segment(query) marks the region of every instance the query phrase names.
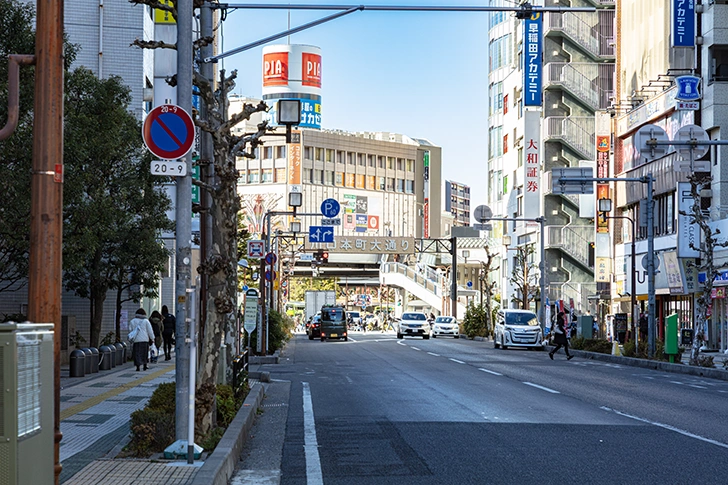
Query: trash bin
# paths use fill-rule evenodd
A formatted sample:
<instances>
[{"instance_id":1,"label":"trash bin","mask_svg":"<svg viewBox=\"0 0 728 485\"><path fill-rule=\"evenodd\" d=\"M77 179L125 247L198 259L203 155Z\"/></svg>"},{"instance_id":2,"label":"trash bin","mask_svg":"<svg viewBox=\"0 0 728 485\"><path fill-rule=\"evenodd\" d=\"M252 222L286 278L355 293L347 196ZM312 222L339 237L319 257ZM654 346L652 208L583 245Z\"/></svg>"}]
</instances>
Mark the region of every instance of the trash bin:
<instances>
[{"instance_id":1,"label":"trash bin","mask_svg":"<svg viewBox=\"0 0 728 485\"><path fill-rule=\"evenodd\" d=\"M120 366L124 364L125 363L124 358L124 349L123 345L119 342L118 342L114 344L114 345L116 349L116 356L115 361L116 365Z\"/></svg>"},{"instance_id":2,"label":"trash bin","mask_svg":"<svg viewBox=\"0 0 728 485\"><path fill-rule=\"evenodd\" d=\"M130 350L128 345L126 342L122 341L121 343L123 347L123 359L125 363L129 361L131 356L130 354Z\"/></svg>"},{"instance_id":3,"label":"trash bin","mask_svg":"<svg viewBox=\"0 0 728 485\"><path fill-rule=\"evenodd\" d=\"M92 353L90 349L88 348L82 348L84 349L80 349L84 352L84 361L85 365L84 369L86 375L90 375L92 371Z\"/></svg>"},{"instance_id":4,"label":"trash bin","mask_svg":"<svg viewBox=\"0 0 728 485\"><path fill-rule=\"evenodd\" d=\"M116 347L112 344L108 345L108 346L111 353L110 359L110 363L111 367L112 368L116 367Z\"/></svg>"},{"instance_id":5,"label":"trash bin","mask_svg":"<svg viewBox=\"0 0 728 485\"><path fill-rule=\"evenodd\" d=\"M99 371L99 357L100 357L98 349L94 347L91 347L90 350L92 355L91 356L91 363L92 361L91 369L91 373L98 373Z\"/></svg>"},{"instance_id":6,"label":"trash bin","mask_svg":"<svg viewBox=\"0 0 728 485\"><path fill-rule=\"evenodd\" d=\"M72 351L70 355L70 377L85 377L85 354L81 349L77 349Z\"/></svg>"},{"instance_id":7,"label":"trash bin","mask_svg":"<svg viewBox=\"0 0 728 485\"><path fill-rule=\"evenodd\" d=\"M100 370L111 370L111 357L112 356L110 347L106 345L102 345L99 349L100 357L100 362L99 366Z\"/></svg>"}]
</instances>

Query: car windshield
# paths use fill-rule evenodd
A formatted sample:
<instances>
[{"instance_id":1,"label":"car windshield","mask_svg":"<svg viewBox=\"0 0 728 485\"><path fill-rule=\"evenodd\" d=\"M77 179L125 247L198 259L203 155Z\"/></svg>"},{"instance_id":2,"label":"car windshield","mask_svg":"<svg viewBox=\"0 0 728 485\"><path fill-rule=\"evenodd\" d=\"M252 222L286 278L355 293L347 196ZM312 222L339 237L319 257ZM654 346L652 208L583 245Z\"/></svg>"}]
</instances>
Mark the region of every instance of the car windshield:
<instances>
[{"instance_id":1,"label":"car windshield","mask_svg":"<svg viewBox=\"0 0 728 485\"><path fill-rule=\"evenodd\" d=\"M508 312L505 316L505 323L511 325L521 325L538 326L538 322L537 318L535 314L530 312Z\"/></svg>"},{"instance_id":2,"label":"car windshield","mask_svg":"<svg viewBox=\"0 0 728 485\"><path fill-rule=\"evenodd\" d=\"M453 317L437 317L435 321L435 323L452 323L453 321Z\"/></svg>"},{"instance_id":3,"label":"car windshield","mask_svg":"<svg viewBox=\"0 0 728 485\"><path fill-rule=\"evenodd\" d=\"M322 321L340 321L344 320L344 313L343 309L339 308L329 308L322 311Z\"/></svg>"},{"instance_id":4,"label":"car windshield","mask_svg":"<svg viewBox=\"0 0 728 485\"><path fill-rule=\"evenodd\" d=\"M426 320L426 316L424 314L420 313L406 313L402 315L402 320L413 320L424 321Z\"/></svg>"}]
</instances>

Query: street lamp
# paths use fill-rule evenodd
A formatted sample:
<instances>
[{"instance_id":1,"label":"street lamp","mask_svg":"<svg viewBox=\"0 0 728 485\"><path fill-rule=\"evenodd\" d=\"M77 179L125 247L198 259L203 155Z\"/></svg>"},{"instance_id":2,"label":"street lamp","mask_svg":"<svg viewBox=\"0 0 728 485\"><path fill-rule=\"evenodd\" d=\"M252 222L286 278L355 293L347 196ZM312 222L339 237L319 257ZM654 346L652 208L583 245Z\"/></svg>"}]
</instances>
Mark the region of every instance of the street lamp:
<instances>
[{"instance_id":1,"label":"street lamp","mask_svg":"<svg viewBox=\"0 0 728 485\"><path fill-rule=\"evenodd\" d=\"M301 101L297 99L282 99L278 101L277 118L277 123L286 127L286 143L291 143L291 134L292 126L299 125L301 120Z\"/></svg>"}]
</instances>

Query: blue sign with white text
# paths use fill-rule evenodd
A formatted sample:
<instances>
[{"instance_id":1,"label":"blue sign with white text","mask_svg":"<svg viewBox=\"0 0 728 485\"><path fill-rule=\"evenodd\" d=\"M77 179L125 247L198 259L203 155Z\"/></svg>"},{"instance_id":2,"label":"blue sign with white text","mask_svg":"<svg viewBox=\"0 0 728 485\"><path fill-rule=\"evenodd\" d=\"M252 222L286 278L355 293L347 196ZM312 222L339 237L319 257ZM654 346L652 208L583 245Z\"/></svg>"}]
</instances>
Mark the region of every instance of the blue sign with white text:
<instances>
[{"instance_id":1,"label":"blue sign with white text","mask_svg":"<svg viewBox=\"0 0 728 485\"><path fill-rule=\"evenodd\" d=\"M678 89L674 99L684 101L696 101L700 99L699 85L701 79L699 76L685 75L683 76L675 77L675 83Z\"/></svg>"},{"instance_id":2,"label":"blue sign with white text","mask_svg":"<svg viewBox=\"0 0 728 485\"><path fill-rule=\"evenodd\" d=\"M334 243L334 232L332 226L309 226L309 243Z\"/></svg>"},{"instance_id":3,"label":"blue sign with white text","mask_svg":"<svg viewBox=\"0 0 728 485\"><path fill-rule=\"evenodd\" d=\"M672 0L672 46L679 47L695 47L695 0Z\"/></svg>"},{"instance_id":4,"label":"blue sign with white text","mask_svg":"<svg viewBox=\"0 0 728 485\"><path fill-rule=\"evenodd\" d=\"M331 218L335 217L339 214L340 210L340 205L338 201L332 198L328 198L323 201L321 205L321 213L327 218Z\"/></svg>"},{"instance_id":5,"label":"blue sign with white text","mask_svg":"<svg viewBox=\"0 0 728 485\"><path fill-rule=\"evenodd\" d=\"M524 25L524 106L542 106L542 52L543 48L542 29L542 18L540 13L534 13L530 18L525 20Z\"/></svg>"},{"instance_id":6,"label":"blue sign with white text","mask_svg":"<svg viewBox=\"0 0 728 485\"><path fill-rule=\"evenodd\" d=\"M321 129L321 99L307 99L291 97L286 96L285 99L299 99L301 103L301 121L297 127L308 128ZM277 100L278 99L273 98L269 99L264 99L270 108L263 118L268 121L270 126L277 126L276 120Z\"/></svg>"}]
</instances>

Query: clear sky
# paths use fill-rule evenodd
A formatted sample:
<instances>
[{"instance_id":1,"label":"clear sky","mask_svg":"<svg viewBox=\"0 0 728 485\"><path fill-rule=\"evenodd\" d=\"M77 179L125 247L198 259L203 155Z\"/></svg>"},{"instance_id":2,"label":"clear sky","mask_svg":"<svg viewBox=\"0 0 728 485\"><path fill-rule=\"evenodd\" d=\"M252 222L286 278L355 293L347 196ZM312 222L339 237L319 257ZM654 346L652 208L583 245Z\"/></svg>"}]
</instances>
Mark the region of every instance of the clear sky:
<instances>
[{"instance_id":1,"label":"clear sky","mask_svg":"<svg viewBox=\"0 0 728 485\"><path fill-rule=\"evenodd\" d=\"M322 128L352 131L381 131L401 133L414 138L425 138L442 147L443 177L471 186L472 207L485 202L487 138L488 13L398 12L380 12L363 10L292 35L289 43L314 45L322 49ZM288 29L289 10L230 10L223 26L223 53ZM235 93L253 97L262 96L262 46L228 57L218 66L228 71L239 70ZM266 3L358 5L444 5L453 6L486 5L490 2L466 0L456 1L412 0L357 2L323 0L280 2L274 0ZM290 10L290 22L293 27L333 14L337 11L312 11ZM288 43L284 38L269 45Z\"/></svg>"}]
</instances>

